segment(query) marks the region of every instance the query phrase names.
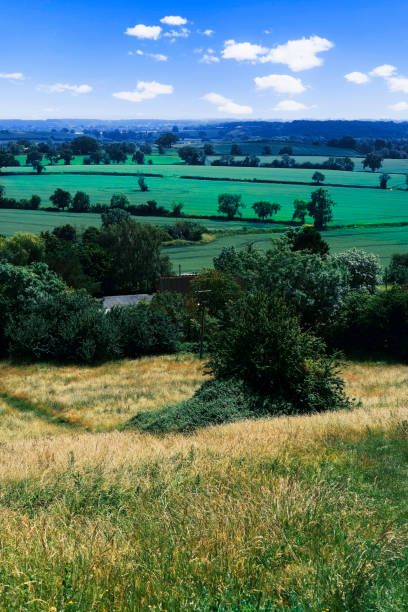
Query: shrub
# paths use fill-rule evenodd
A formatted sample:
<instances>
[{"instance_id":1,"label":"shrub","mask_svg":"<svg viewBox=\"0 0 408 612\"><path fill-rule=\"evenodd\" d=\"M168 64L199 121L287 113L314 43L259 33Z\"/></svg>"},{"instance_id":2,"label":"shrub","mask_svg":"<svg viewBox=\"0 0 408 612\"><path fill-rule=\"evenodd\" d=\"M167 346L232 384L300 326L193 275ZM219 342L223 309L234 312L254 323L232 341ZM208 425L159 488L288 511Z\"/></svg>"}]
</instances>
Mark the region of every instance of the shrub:
<instances>
[{"instance_id":1,"label":"shrub","mask_svg":"<svg viewBox=\"0 0 408 612\"><path fill-rule=\"evenodd\" d=\"M371 293L374 292L379 280L381 267L378 257L371 253L367 253L366 251L353 248L342 253L334 255L333 259L341 265L348 271L349 275L350 288L354 290L366 289Z\"/></svg>"},{"instance_id":2,"label":"shrub","mask_svg":"<svg viewBox=\"0 0 408 612\"><path fill-rule=\"evenodd\" d=\"M207 230L204 226L196 222L184 221L178 221L173 225L169 225L165 227L165 231L173 238L179 240L198 241L202 239L202 234Z\"/></svg>"},{"instance_id":3,"label":"shrub","mask_svg":"<svg viewBox=\"0 0 408 612\"><path fill-rule=\"evenodd\" d=\"M403 289L396 287L388 291L379 291L372 295L367 292L351 293L346 299L336 318L325 331L327 339L331 347L343 350L347 353L371 357L375 356L408 361L408 293Z\"/></svg>"},{"instance_id":4,"label":"shrub","mask_svg":"<svg viewBox=\"0 0 408 612\"><path fill-rule=\"evenodd\" d=\"M146 355L156 355L170 353L175 353L177 349L178 333L176 325L169 315L150 308L145 302L134 306L117 306L111 309L106 316L111 326L118 330L119 343L121 354L126 357L134 358Z\"/></svg>"},{"instance_id":5,"label":"shrub","mask_svg":"<svg viewBox=\"0 0 408 612\"><path fill-rule=\"evenodd\" d=\"M127 426L151 433L186 432L202 427L230 422L245 418L250 418L258 415L253 409L254 401L253 397L242 381L238 379L228 379L226 380L213 380L205 382L190 399L174 405L166 407L158 411L153 411L140 412L127 422Z\"/></svg>"},{"instance_id":6,"label":"shrub","mask_svg":"<svg viewBox=\"0 0 408 612\"><path fill-rule=\"evenodd\" d=\"M298 319L282 299L262 291L257 291L243 296L239 301L228 306L221 331L214 338L210 347L211 358L208 365L217 378L240 378L253 390L273 402L284 402L286 413L309 413L344 407L348 404L343 392L343 383L335 374L333 362L326 357L324 343L309 332L301 329Z\"/></svg>"},{"instance_id":7,"label":"shrub","mask_svg":"<svg viewBox=\"0 0 408 612\"><path fill-rule=\"evenodd\" d=\"M105 314L102 305L85 291L81 290L73 292L61 292L55 295L43 295L34 302L28 302L22 312L16 316L12 316L6 332L10 339L9 349L11 357L32 360L55 360L60 362L91 363L115 358L121 355L117 329Z\"/></svg>"}]
</instances>

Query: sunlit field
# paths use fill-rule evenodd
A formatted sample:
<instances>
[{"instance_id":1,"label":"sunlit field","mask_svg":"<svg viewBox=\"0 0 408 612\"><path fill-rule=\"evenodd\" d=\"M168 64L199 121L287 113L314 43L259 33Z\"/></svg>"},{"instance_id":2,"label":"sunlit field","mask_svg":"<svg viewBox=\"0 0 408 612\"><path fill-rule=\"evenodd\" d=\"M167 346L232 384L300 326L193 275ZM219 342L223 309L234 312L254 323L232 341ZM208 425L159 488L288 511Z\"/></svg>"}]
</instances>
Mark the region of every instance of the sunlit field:
<instances>
[{"instance_id":1,"label":"sunlit field","mask_svg":"<svg viewBox=\"0 0 408 612\"><path fill-rule=\"evenodd\" d=\"M209 428L190 435L155 437L117 428L140 409L156 409L191 395L203 380L199 361L191 357L164 357L108 364L94 368L58 367L49 365L19 366L2 363L0 373L0 501L1 527L0 602L4 610L181 610L268 610L405 611L408 582L407 494L408 426L408 366L355 363L342 367L348 393L359 402L352 411L309 416L262 419Z\"/></svg>"}]
</instances>

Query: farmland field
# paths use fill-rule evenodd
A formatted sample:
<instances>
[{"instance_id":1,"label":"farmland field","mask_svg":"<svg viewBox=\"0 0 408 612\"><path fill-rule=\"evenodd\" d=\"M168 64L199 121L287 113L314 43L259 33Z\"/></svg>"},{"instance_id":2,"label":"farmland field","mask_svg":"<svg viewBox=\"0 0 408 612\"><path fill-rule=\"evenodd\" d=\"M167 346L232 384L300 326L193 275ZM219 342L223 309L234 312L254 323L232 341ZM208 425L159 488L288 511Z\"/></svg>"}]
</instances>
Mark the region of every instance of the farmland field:
<instances>
[{"instance_id":1,"label":"farmland field","mask_svg":"<svg viewBox=\"0 0 408 612\"><path fill-rule=\"evenodd\" d=\"M408 227L389 227L391 228L335 229L322 233L322 237L327 241L333 253L341 252L351 248L359 248L375 254L379 257L382 266L387 266L393 253L406 253L408 249ZM247 234L243 234L228 236L221 236L211 243L179 247L166 247L162 251L169 256L176 272L181 265L181 271L185 273L196 272L205 267L211 267L213 263L213 258L219 255L223 247L233 246L238 249L251 245L255 248L266 251L272 246L273 241L278 238L280 234L261 234L253 233L249 230Z\"/></svg>"},{"instance_id":2,"label":"farmland field","mask_svg":"<svg viewBox=\"0 0 408 612\"><path fill-rule=\"evenodd\" d=\"M46 211L31 211L4 209L0 209L0 234L9 236L18 231L25 231L35 233L51 230L55 227L66 224L70 224L79 229L91 226L99 226L101 222L99 214L50 212ZM271 228L270 224L266 224L258 222L249 224L244 222L237 221L217 220L203 219L202 223L208 229L212 231L239 230L244 227ZM134 216L133 218L142 222L151 223L158 225L168 225L176 222L176 218L162 217L158 217Z\"/></svg>"},{"instance_id":3,"label":"farmland field","mask_svg":"<svg viewBox=\"0 0 408 612\"><path fill-rule=\"evenodd\" d=\"M71 610L75 612L149 610L239 611L366 611L401 612L406 609L407 575L407 366L357 363L342 365L347 393L362 402L352 410L302 416L249 420L200 430L188 435L154 436L117 428L140 410L155 410L190 396L202 381L202 364L192 356L172 356L115 362L91 368L45 364L23 365L0 362L0 534L1 542L0 591L1 609L38 612Z\"/></svg>"},{"instance_id":4,"label":"farmland field","mask_svg":"<svg viewBox=\"0 0 408 612\"><path fill-rule=\"evenodd\" d=\"M34 193L38 194L46 205L51 194L58 187L73 193L78 190L87 192L90 196L92 203L108 204L114 193L125 193L132 204L144 203L149 199L155 199L161 206L170 207L173 202L183 202L185 214L210 216L217 214L217 198L220 193L240 193L246 206L244 216L255 217L251 205L258 200L266 200L279 203L282 208L276 216L277 220L289 220L292 216L294 198L309 199L311 192L317 187L305 185L277 184L224 181L206 181L195 179L183 179L171 173L163 177L148 177L146 181L149 187L149 193L140 193L136 176L83 175L47 175L38 176L1 176L1 183L6 189L6 195L17 199L28 198ZM400 222L408 219L408 192L400 190L389 190L330 187L330 194L337 205L334 210L333 224L359 224ZM214 172L215 168L186 168L185 173ZM276 174L268 176L286 176L292 172L297 173L301 171L278 170ZM336 172L336 176L343 174L371 179L371 175ZM253 169L226 169L230 170L249 170L252 177L257 175ZM307 172L310 179L310 171L302 171Z\"/></svg>"}]
</instances>

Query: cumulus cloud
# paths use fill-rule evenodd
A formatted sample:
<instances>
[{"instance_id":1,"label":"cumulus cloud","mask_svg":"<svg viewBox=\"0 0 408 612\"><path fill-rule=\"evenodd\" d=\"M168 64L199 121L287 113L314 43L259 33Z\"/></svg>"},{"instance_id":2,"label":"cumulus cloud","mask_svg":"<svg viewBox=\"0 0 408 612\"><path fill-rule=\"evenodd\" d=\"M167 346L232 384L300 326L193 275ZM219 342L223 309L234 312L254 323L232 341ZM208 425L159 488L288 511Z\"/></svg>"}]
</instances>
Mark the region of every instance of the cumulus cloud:
<instances>
[{"instance_id":1,"label":"cumulus cloud","mask_svg":"<svg viewBox=\"0 0 408 612\"><path fill-rule=\"evenodd\" d=\"M176 26L181 26L186 24L187 23L187 19L180 16L165 16L159 21L162 23L167 25Z\"/></svg>"},{"instance_id":2,"label":"cumulus cloud","mask_svg":"<svg viewBox=\"0 0 408 612\"><path fill-rule=\"evenodd\" d=\"M330 50L334 45L330 40L316 36L288 41L286 44L280 45L270 50L268 54L260 60L262 63L268 62L285 64L294 72L310 69L319 66L323 64L323 59L317 54Z\"/></svg>"},{"instance_id":3,"label":"cumulus cloud","mask_svg":"<svg viewBox=\"0 0 408 612\"><path fill-rule=\"evenodd\" d=\"M364 73L357 71L355 71L344 75L344 78L350 82L357 84L363 84L369 82L369 76Z\"/></svg>"},{"instance_id":4,"label":"cumulus cloud","mask_svg":"<svg viewBox=\"0 0 408 612\"><path fill-rule=\"evenodd\" d=\"M248 42L240 43L235 42L235 40L227 40L224 45L224 49L222 52L223 59L233 59L237 61L259 61L259 57L268 52L267 48L256 44L252 44Z\"/></svg>"},{"instance_id":5,"label":"cumulus cloud","mask_svg":"<svg viewBox=\"0 0 408 612\"><path fill-rule=\"evenodd\" d=\"M143 24L139 24L132 27L126 28L125 34L127 35L136 37L140 39L148 39L157 40L160 36L162 29L160 26L147 26Z\"/></svg>"},{"instance_id":6,"label":"cumulus cloud","mask_svg":"<svg viewBox=\"0 0 408 612\"><path fill-rule=\"evenodd\" d=\"M299 102L292 100L283 100L276 105L273 110L278 111L286 111L293 112L307 109L308 107L305 105Z\"/></svg>"},{"instance_id":7,"label":"cumulus cloud","mask_svg":"<svg viewBox=\"0 0 408 612\"><path fill-rule=\"evenodd\" d=\"M24 80L24 78L25 78L23 74L19 72L15 72L13 73L0 73L0 79L17 80Z\"/></svg>"},{"instance_id":8,"label":"cumulus cloud","mask_svg":"<svg viewBox=\"0 0 408 612\"><path fill-rule=\"evenodd\" d=\"M305 91L306 89L301 80L301 79L293 77L289 75L275 74L270 74L272 75L261 77L255 77L254 80L257 88L261 90L272 89L276 92L282 94L299 94Z\"/></svg>"},{"instance_id":9,"label":"cumulus cloud","mask_svg":"<svg viewBox=\"0 0 408 612\"><path fill-rule=\"evenodd\" d=\"M237 104L230 99L223 96L219 94L212 92L214 93L209 93L204 96L203 95L203 99L217 106L217 109L221 112L228 114L241 115L245 115L252 114L253 110L250 106L242 105Z\"/></svg>"},{"instance_id":10,"label":"cumulus cloud","mask_svg":"<svg viewBox=\"0 0 408 612\"><path fill-rule=\"evenodd\" d=\"M219 63L220 60L219 59L216 55L210 54L205 54L200 58L199 62L202 63L210 64L215 63Z\"/></svg>"},{"instance_id":11,"label":"cumulus cloud","mask_svg":"<svg viewBox=\"0 0 408 612\"><path fill-rule=\"evenodd\" d=\"M37 90L42 92L49 93L61 93L68 92L74 95L88 94L88 93L92 92L93 88L86 84L77 85L73 85L66 83L56 83L52 85L38 85Z\"/></svg>"},{"instance_id":12,"label":"cumulus cloud","mask_svg":"<svg viewBox=\"0 0 408 612\"><path fill-rule=\"evenodd\" d=\"M383 64L383 65L378 66L372 70L369 74L374 77L378 77L387 78L391 76L396 73L397 70L395 66L387 64Z\"/></svg>"},{"instance_id":13,"label":"cumulus cloud","mask_svg":"<svg viewBox=\"0 0 408 612\"><path fill-rule=\"evenodd\" d=\"M237 61L248 61L264 63L279 63L287 65L294 72L310 69L319 66L323 64L323 59L318 54L331 49L334 45L330 40L316 36L310 36L312 37L295 40L291 40L286 43L270 49L265 47L247 42L238 43L233 40L229 40L225 42L225 46L222 54L225 59L234 59Z\"/></svg>"},{"instance_id":14,"label":"cumulus cloud","mask_svg":"<svg viewBox=\"0 0 408 612\"><path fill-rule=\"evenodd\" d=\"M206 36L210 37L215 33L214 30L210 29L207 29L203 31L202 34Z\"/></svg>"},{"instance_id":15,"label":"cumulus cloud","mask_svg":"<svg viewBox=\"0 0 408 612\"><path fill-rule=\"evenodd\" d=\"M132 102L140 102L144 100L156 98L159 95L165 95L172 94L174 90L173 86L164 84L154 81L149 82L139 81L134 91L125 91L113 93L113 97Z\"/></svg>"},{"instance_id":16,"label":"cumulus cloud","mask_svg":"<svg viewBox=\"0 0 408 612\"><path fill-rule=\"evenodd\" d=\"M395 76L387 78L387 82L388 86L391 91L407 93L408 95L408 78L406 77L398 76Z\"/></svg>"},{"instance_id":17,"label":"cumulus cloud","mask_svg":"<svg viewBox=\"0 0 408 612\"><path fill-rule=\"evenodd\" d=\"M164 36L170 38L174 39L177 38L187 38L190 34L190 30L187 28L183 27L178 30L171 30L167 32L165 32Z\"/></svg>"},{"instance_id":18,"label":"cumulus cloud","mask_svg":"<svg viewBox=\"0 0 408 612\"><path fill-rule=\"evenodd\" d=\"M402 102L399 102L389 106L389 109L399 112L404 111L408 111L408 102L404 101L400 101Z\"/></svg>"}]
</instances>

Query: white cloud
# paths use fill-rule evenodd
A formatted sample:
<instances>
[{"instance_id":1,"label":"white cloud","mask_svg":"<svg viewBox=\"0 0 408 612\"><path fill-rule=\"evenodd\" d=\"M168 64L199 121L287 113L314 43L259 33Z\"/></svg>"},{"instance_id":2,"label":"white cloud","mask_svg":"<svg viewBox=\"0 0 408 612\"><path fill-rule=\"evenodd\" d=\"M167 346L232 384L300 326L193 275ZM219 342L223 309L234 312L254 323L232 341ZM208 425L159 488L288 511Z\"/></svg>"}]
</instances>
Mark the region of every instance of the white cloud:
<instances>
[{"instance_id":1,"label":"white cloud","mask_svg":"<svg viewBox=\"0 0 408 612\"><path fill-rule=\"evenodd\" d=\"M113 93L113 97L132 102L140 102L144 100L156 98L159 95L165 95L172 94L174 90L173 86L159 83L155 81L150 82L138 81L135 91L125 91Z\"/></svg>"},{"instance_id":2,"label":"white cloud","mask_svg":"<svg viewBox=\"0 0 408 612\"><path fill-rule=\"evenodd\" d=\"M272 75L261 77L256 77L254 80L257 87L259 90L272 89L276 92L282 94L299 94L305 91L306 89L301 80L301 79L293 77L289 75L271 74Z\"/></svg>"},{"instance_id":3,"label":"white cloud","mask_svg":"<svg viewBox=\"0 0 408 612\"><path fill-rule=\"evenodd\" d=\"M237 61L254 61L259 60L259 56L264 55L269 50L265 47L247 42L241 43L237 43L233 40L225 40L224 50L222 51L222 55L224 59L234 59Z\"/></svg>"},{"instance_id":4,"label":"white cloud","mask_svg":"<svg viewBox=\"0 0 408 612\"><path fill-rule=\"evenodd\" d=\"M170 38L174 39L177 38L187 38L190 34L190 30L187 28L183 27L178 30L170 30L169 32L165 32L164 36Z\"/></svg>"},{"instance_id":5,"label":"white cloud","mask_svg":"<svg viewBox=\"0 0 408 612\"><path fill-rule=\"evenodd\" d=\"M319 66L323 64L323 59L317 55L330 49L335 45L331 41L317 36L310 36L312 37L288 41L288 42L271 49L247 42L237 43L233 40L229 40L225 42L225 46L222 54L225 59L234 59L237 61L248 61L264 63L277 63L286 64L289 68L295 72L310 69Z\"/></svg>"},{"instance_id":6,"label":"white cloud","mask_svg":"<svg viewBox=\"0 0 408 612\"><path fill-rule=\"evenodd\" d=\"M344 78L350 82L357 84L363 84L369 82L369 77L364 73L356 71L344 75Z\"/></svg>"},{"instance_id":7,"label":"white cloud","mask_svg":"<svg viewBox=\"0 0 408 612\"><path fill-rule=\"evenodd\" d=\"M393 75L398 70L393 65L385 64L378 66L372 70L369 74L374 77L378 77L387 78Z\"/></svg>"},{"instance_id":8,"label":"white cloud","mask_svg":"<svg viewBox=\"0 0 408 612\"><path fill-rule=\"evenodd\" d=\"M286 111L293 112L307 109L308 107L305 105L299 102L292 100L283 100L276 105L273 110L278 111Z\"/></svg>"},{"instance_id":9,"label":"white cloud","mask_svg":"<svg viewBox=\"0 0 408 612\"><path fill-rule=\"evenodd\" d=\"M408 94L408 78L400 76L394 76L396 77L391 77L387 78L387 80L388 86L391 91L399 91Z\"/></svg>"},{"instance_id":10,"label":"white cloud","mask_svg":"<svg viewBox=\"0 0 408 612\"><path fill-rule=\"evenodd\" d=\"M147 26L142 24L138 24L131 28L126 28L125 34L130 36L134 36L140 39L150 39L157 40L160 36L162 29L160 26Z\"/></svg>"},{"instance_id":11,"label":"white cloud","mask_svg":"<svg viewBox=\"0 0 408 612\"><path fill-rule=\"evenodd\" d=\"M61 93L68 92L74 95L86 94L92 92L93 88L87 84L77 85L73 85L65 83L57 83L48 86L46 85L38 85L36 90L48 93Z\"/></svg>"},{"instance_id":12,"label":"white cloud","mask_svg":"<svg viewBox=\"0 0 408 612\"><path fill-rule=\"evenodd\" d=\"M240 105L233 102L232 100L221 95L213 92L205 95L203 99L217 106L217 109L221 112L228 114L245 115L252 114L253 110L250 106Z\"/></svg>"},{"instance_id":13,"label":"white cloud","mask_svg":"<svg viewBox=\"0 0 408 612\"><path fill-rule=\"evenodd\" d=\"M395 104L389 106L389 109L399 112L404 111L408 111L408 102L404 101L402 101Z\"/></svg>"},{"instance_id":14,"label":"white cloud","mask_svg":"<svg viewBox=\"0 0 408 612\"><path fill-rule=\"evenodd\" d=\"M24 80L24 78L25 78L23 74L19 72L14 72L16 73L0 73L0 79L17 80Z\"/></svg>"},{"instance_id":15,"label":"white cloud","mask_svg":"<svg viewBox=\"0 0 408 612\"><path fill-rule=\"evenodd\" d=\"M136 52L129 51L128 54L132 56L134 55L143 56L149 57L157 61L159 61L164 62L168 60L168 56L158 53L157 54L153 53L146 53L139 49L140 50L136 50Z\"/></svg>"},{"instance_id":16,"label":"white cloud","mask_svg":"<svg viewBox=\"0 0 408 612\"><path fill-rule=\"evenodd\" d=\"M187 19L180 16L165 16L159 21L162 23L168 25L175 26L179 26L184 25L187 23Z\"/></svg>"},{"instance_id":17,"label":"white cloud","mask_svg":"<svg viewBox=\"0 0 408 612\"><path fill-rule=\"evenodd\" d=\"M220 61L218 57L212 54L205 54L200 58L199 62L202 63L210 64L213 63L219 63L219 61Z\"/></svg>"},{"instance_id":18,"label":"white cloud","mask_svg":"<svg viewBox=\"0 0 408 612\"><path fill-rule=\"evenodd\" d=\"M207 29L203 31L197 30L197 33L202 35L210 37L215 33L214 30L210 29Z\"/></svg>"},{"instance_id":19,"label":"white cloud","mask_svg":"<svg viewBox=\"0 0 408 612\"><path fill-rule=\"evenodd\" d=\"M323 59L317 56L317 54L331 49L334 45L330 40L316 36L312 36L308 38L303 37L302 39L288 41L286 44L280 45L270 50L268 54L259 60L263 63L269 62L276 63L280 63L288 65L290 69L295 72L310 69L319 66L323 64Z\"/></svg>"}]
</instances>

